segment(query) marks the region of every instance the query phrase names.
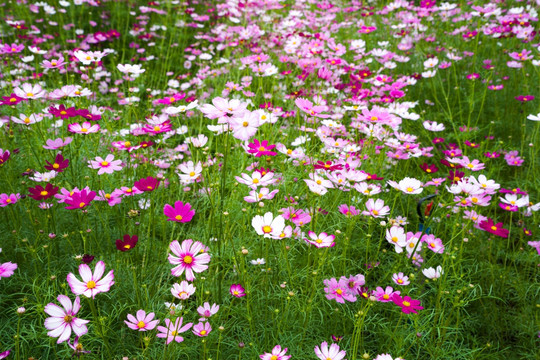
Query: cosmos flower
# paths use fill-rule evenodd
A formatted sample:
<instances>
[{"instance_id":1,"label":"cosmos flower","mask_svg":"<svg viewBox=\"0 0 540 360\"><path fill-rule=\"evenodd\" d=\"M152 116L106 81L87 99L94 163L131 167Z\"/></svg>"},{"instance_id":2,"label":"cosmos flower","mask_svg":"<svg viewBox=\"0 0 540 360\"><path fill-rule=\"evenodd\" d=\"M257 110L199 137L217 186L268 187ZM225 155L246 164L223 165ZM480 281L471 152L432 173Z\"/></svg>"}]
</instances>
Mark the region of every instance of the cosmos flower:
<instances>
[{"instance_id":1,"label":"cosmos flower","mask_svg":"<svg viewBox=\"0 0 540 360\"><path fill-rule=\"evenodd\" d=\"M314 349L316 356L321 360L343 360L346 355L346 351L340 349L339 345L332 343L329 348L327 342L323 342L320 346L316 346Z\"/></svg>"},{"instance_id":2,"label":"cosmos flower","mask_svg":"<svg viewBox=\"0 0 540 360\"><path fill-rule=\"evenodd\" d=\"M288 360L293 356L289 355L285 355L288 349L286 348L282 349L280 345L276 345L272 350L271 353L266 353L262 355L259 355L260 359L265 360Z\"/></svg>"},{"instance_id":3,"label":"cosmos flower","mask_svg":"<svg viewBox=\"0 0 540 360\"><path fill-rule=\"evenodd\" d=\"M18 201L21 197L19 193L13 194L7 194L4 193L0 194L0 207L4 207L10 205L12 205L18 202Z\"/></svg>"},{"instance_id":4,"label":"cosmos flower","mask_svg":"<svg viewBox=\"0 0 540 360\"><path fill-rule=\"evenodd\" d=\"M334 243L335 235L328 234L324 232L321 233L317 235L315 232L311 231L308 232L309 239L305 238L304 240L308 243L317 247L318 248L328 247L332 247L335 246L335 241Z\"/></svg>"},{"instance_id":5,"label":"cosmos flower","mask_svg":"<svg viewBox=\"0 0 540 360\"><path fill-rule=\"evenodd\" d=\"M262 235L266 238L279 239L282 232L285 227L285 220L280 214L274 218L272 212L268 212L263 215L265 216L256 215L252 220L252 225L258 235Z\"/></svg>"},{"instance_id":6,"label":"cosmos flower","mask_svg":"<svg viewBox=\"0 0 540 360\"><path fill-rule=\"evenodd\" d=\"M118 171L122 169L122 160L114 160L114 154L108 154L105 159L98 156L93 160L88 160L88 167L94 169L98 169L98 175L106 174L111 174L115 171Z\"/></svg>"},{"instance_id":7,"label":"cosmos flower","mask_svg":"<svg viewBox=\"0 0 540 360\"><path fill-rule=\"evenodd\" d=\"M170 344L173 340L178 343L183 342L184 338L178 334L180 334L190 329L193 325L193 323L187 323L186 325L182 326L183 321L182 317L176 319L174 323L168 318L165 319L165 327L159 325L157 328L159 332L156 336L160 338L166 338L166 344Z\"/></svg>"},{"instance_id":8,"label":"cosmos flower","mask_svg":"<svg viewBox=\"0 0 540 360\"><path fill-rule=\"evenodd\" d=\"M176 240L171 243L169 247L171 251L174 255L169 254L168 259L171 264L176 265L171 271L172 276L180 276L185 272L187 281L193 281L195 277L194 273L200 273L208 269L208 263L210 262L211 256L205 251L205 247L201 242L197 241L194 242L192 239L186 239L181 244Z\"/></svg>"},{"instance_id":9,"label":"cosmos flower","mask_svg":"<svg viewBox=\"0 0 540 360\"><path fill-rule=\"evenodd\" d=\"M246 296L245 289L239 284L232 284L229 290L230 294L235 297L239 297L238 298Z\"/></svg>"},{"instance_id":10,"label":"cosmos flower","mask_svg":"<svg viewBox=\"0 0 540 360\"><path fill-rule=\"evenodd\" d=\"M401 307L403 313L407 314L412 313L413 313L417 314L417 310L421 310L425 309L420 305L420 300L411 299L409 296L406 296L402 297L398 294L394 294L392 298L392 301L397 305Z\"/></svg>"},{"instance_id":11,"label":"cosmos flower","mask_svg":"<svg viewBox=\"0 0 540 360\"><path fill-rule=\"evenodd\" d=\"M195 211L191 209L191 205L188 203L185 204L181 201L177 201L174 203L174 207L168 204L164 205L164 214L168 217L167 221L173 221L183 223L190 222L194 215L195 215Z\"/></svg>"},{"instance_id":12,"label":"cosmos flower","mask_svg":"<svg viewBox=\"0 0 540 360\"><path fill-rule=\"evenodd\" d=\"M487 220L480 222L479 227L483 230L487 231L493 234L501 237L506 238L508 237L509 231L508 229L503 228L503 224L502 222L495 224L493 220L489 217Z\"/></svg>"},{"instance_id":13,"label":"cosmos flower","mask_svg":"<svg viewBox=\"0 0 540 360\"><path fill-rule=\"evenodd\" d=\"M205 337L209 335L212 330L211 326L209 322L199 322L199 323L193 326L193 328L192 332L197 336L201 337Z\"/></svg>"},{"instance_id":14,"label":"cosmos flower","mask_svg":"<svg viewBox=\"0 0 540 360\"><path fill-rule=\"evenodd\" d=\"M184 280L180 283L181 284L175 283L171 289L171 292L173 296L181 300L187 300L190 296L194 294L196 290L196 287Z\"/></svg>"},{"instance_id":15,"label":"cosmos flower","mask_svg":"<svg viewBox=\"0 0 540 360\"><path fill-rule=\"evenodd\" d=\"M15 263L8 262L1 264L0 265L0 279L3 277L7 278L12 276L14 272L17 268L19 266Z\"/></svg>"},{"instance_id":16,"label":"cosmos flower","mask_svg":"<svg viewBox=\"0 0 540 360\"><path fill-rule=\"evenodd\" d=\"M40 200L44 200L49 198L53 196L57 193L58 193L59 187L54 187L51 183L47 183L44 189L41 185L37 185L37 186L33 188L29 188L28 191L30 192L29 196L34 199L39 201Z\"/></svg>"},{"instance_id":17,"label":"cosmos flower","mask_svg":"<svg viewBox=\"0 0 540 360\"><path fill-rule=\"evenodd\" d=\"M88 191L84 189L79 192L73 192L69 197L64 199L64 202L70 206L64 207L67 209L82 209L89 205L92 200L96 197L96 192L92 191Z\"/></svg>"},{"instance_id":18,"label":"cosmos flower","mask_svg":"<svg viewBox=\"0 0 540 360\"><path fill-rule=\"evenodd\" d=\"M128 320L124 320L125 324L131 329L143 332L146 331L153 330L159 323L159 319L153 320L156 314L152 313L146 314L145 310L137 310L136 317L130 314L127 315Z\"/></svg>"},{"instance_id":19,"label":"cosmos flower","mask_svg":"<svg viewBox=\"0 0 540 360\"><path fill-rule=\"evenodd\" d=\"M134 248L137 244L138 240L138 236L136 235L131 236L127 234L123 236L123 239L118 239L115 241L116 247L119 251L125 252L130 250Z\"/></svg>"},{"instance_id":20,"label":"cosmos flower","mask_svg":"<svg viewBox=\"0 0 540 360\"><path fill-rule=\"evenodd\" d=\"M76 317L77 314L80 309L80 298L77 296L73 304L68 296L60 295L56 298L63 308L53 303L50 303L44 307L44 312L51 316L46 319L44 325L49 331L47 336L58 338L57 343L63 342L69 339L72 331L78 336L82 336L88 332L86 325L90 320L83 320Z\"/></svg>"},{"instance_id":21,"label":"cosmos flower","mask_svg":"<svg viewBox=\"0 0 540 360\"><path fill-rule=\"evenodd\" d=\"M84 264L79 265L79 273L83 281L78 280L73 273L68 273L67 280L68 284L75 295L83 295L89 298L95 298L96 295L102 292L107 292L114 283L114 270L111 270L106 276L102 278L105 270L105 263L102 261L97 262L93 273L88 265Z\"/></svg>"},{"instance_id":22,"label":"cosmos flower","mask_svg":"<svg viewBox=\"0 0 540 360\"><path fill-rule=\"evenodd\" d=\"M217 313L220 307L219 305L215 304L210 305L207 301L203 305L198 307L197 310L198 314L202 317L198 320L201 321L205 321L209 318Z\"/></svg>"},{"instance_id":23,"label":"cosmos flower","mask_svg":"<svg viewBox=\"0 0 540 360\"><path fill-rule=\"evenodd\" d=\"M398 285L404 286L410 284L410 282L408 276L406 276L401 272L399 273L394 273L392 277L392 280Z\"/></svg>"},{"instance_id":24,"label":"cosmos flower","mask_svg":"<svg viewBox=\"0 0 540 360\"><path fill-rule=\"evenodd\" d=\"M260 143L258 139L254 139L253 142L248 143L248 148L247 152L254 155L256 157L269 156L273 156L277 155L277 153L269 150L275 149L276 145L270 145L268 144L268 140L264 140Z\"/></svg>"},{"instance_id":25,"label":"cosmos flower","mask_svg":"<svg viewBox=\"0 0 540 360\"><path fill-rule=\"evenodd\" d=\"M62 138L58 138L53 140L51 139L47 139L46 141L46 145L43 145L43 148L46 149L51 150L55 150L65 146L72 142L72 138L71 137L67 137L64 141Z\"/></svg>"},{"instance_id":26,"label":"cosmos flower","mask_svg":"<svg viewBox=\"0 0 540 360\"><path fill-rule=\"evenodd\" d=\"M413 178L406 177L400 181L398 183L394 181L390 180L387 183L394 188L401 191L406 194L420 194L423 190L423 186L422 182L418 180Z\"/></svg>"}]
</instances>

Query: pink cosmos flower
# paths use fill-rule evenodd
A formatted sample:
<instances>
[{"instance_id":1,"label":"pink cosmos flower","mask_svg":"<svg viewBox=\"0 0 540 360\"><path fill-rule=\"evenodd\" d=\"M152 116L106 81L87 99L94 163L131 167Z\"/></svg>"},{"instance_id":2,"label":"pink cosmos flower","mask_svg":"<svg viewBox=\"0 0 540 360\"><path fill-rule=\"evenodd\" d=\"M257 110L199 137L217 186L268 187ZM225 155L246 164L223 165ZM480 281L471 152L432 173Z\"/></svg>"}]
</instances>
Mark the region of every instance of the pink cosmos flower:
<instances>
[{"instance_id":1,"label":"pink cosmos flower","mask_svg":"<svg viewBox=\"0 0 540 360\"><path fill-rule=\"evenodd\" d=\"M347 278L342 278L339 282L334 278L323 280L324 285L326 286L324 289L326 298L329 300L335 300L339 303L345 303L345 300L352 302L355 302L357 299L353 292L352 292L348 286L348 282Z\"/></svg>"},{"instance_id":2,"label":"pink cosmos flower","mask_svg":"<svg viewBox=\"0 0 540 360\"><path fill-rule=\"evenodd\" d=\"M321 233L317 235L317 234L312 231L308 231L308 235L310 239L303 239L307 242L312 245L316 246L318 248L327 247L331 247L335 246L335 241L334 243L335 235L330 235L324 232Z\"/></svg>"},{"instance_id":3,"label":"pink cosmos flower","mask_svg":"<svg viewBox=\"0 0 540 360\"><path fill-rule=\"evenodd\" d=\"M73 133L84 134L97 133L100 129L100 125L98 124L93 124L93 125L89 122L85 121L82 125L77 123L71 124L68 125L68 131Z\"/></svg>"},{"instance_id":4,"label":"pink cosmos flower","mask_svg":"<svg viewBox=\"0 0 540 360\"><path fill-rule=\"evenodd\" d=\"M232 128L234 138L244 141L248 140L255 135L260 125L259 118L259 114L256 112L249 113L245 112L242 117L237 117L229 119L229 124Z\"/></svg>"},{"instance_id":5,"label":"pink cosmos flower","mask_svg":"<svg viewBox=\"0 0 540 360\"><path fill-rule=\"evenodd\" d=\"M260 359L265 360L288 360L293 356L289 355L285 355L288 349L286 347L282 350L280 345L277 345L273 348L271 353L266 353L262 355L260 355Z\"/></svg>"},{"instance_id":6,"label":"pink cosmos flower","mask_svg":"<svg viewBox=\"0 0 540 360\"><path fill-rule=\"evenodd\" d=\"M320 114L323 112L328 111L328 106L324 105L314 105L311 101L304 98L298 98L295 100L295 104L304 112L310 115L311 116L313 116L321 118L329 118L330 116L331 115L324 114Z\"/></svg>"},{"instance_id":7,"label":"pink cosmos flower","mask_svg":"<svg viewBox=\"0 0 540 360\"><path fill-rule=\"evenodd\" d=\"M259 202L263 200L269 200L274 198L275 196L279 191L278 189L271 191L267 188L263 188L258 191L254 190L253 190L249 192L249 196L244 196L244 201L251 203Z\"/></svg>"},{"instance_id":8,"label":"pink cosmos flower","mask_svg":"<svg viewBox=\"0 0 540 360\"><path fill-rule=\"evenodd\" d=\"M47 69L53 69L60 68L64 65L66 64L63 57L58 58L60 59L51 59L50 61L46 60L45 59L42 63L42 66Z\"/></svg>"},{"instance_id":9,"label":"pink cosmos flower","mask_svg":"<svg viewBox=\"0 0 540 360\"><path fill-rule=\"evenodd\" d=\"M245 289L239 284L232 284L229 291L230 291L231 295L238 298L246 296Z\"/></svg>"},{"instance_id":10,"label":"pink cosmos flower","mask_svg":"<svg viewBox=\"0 0 540 360\"><path fill-rule=\"evenodd\" d=\"M209 335L209 334L212 330L210 323L206 322L199 322L199 323L194 326L193 325L193 330L192 330L195 335L201 337L205 337Z\"/></svg>"},{"instance_id":11,"label":"pink cosmos flower","mask_svg":"<svg viewBox=\"0 0 540 360\"><path fill-rule=\"evenodd\" d=\"M211 257L208 253L205 252L205 245L198 241L194 241L191 239L186 239L181 244L176 240L170 244L170 249L175 256L169 255L168 259L171 264L176 265L171 271L172 276L181 276L185 270L186 280L191 281L195 279L194 273L199 273L205 271L208 267Z\"/></svg>"},{"instance_id":12,"label":"pink cosmos flower","mask_svg":"<svg viewBox=\"0 0 540 360\"><path fill-rule=\"evenodd\" d=\"M170 344L173 340L179 343L185 339L178 335L190 329L193 325L193 323L188 323L182 327L183 319L182 317L176 319L173 324L170 319L166 318L165 323L166 327L158 326L157 328L159 332L156 336L160 338L166 338L166 344Z\"/></svg>"},{"instance_id":13,"label":"pink cosmos flower","mask_svg":"<svg viewBox=\"0 0 540 360\"><path fill-rule=\"evenodd\" d=\"M19 193L15 194L7 194L3 193L1 194L0 195L0 207L4 207L6 206L15 204L20 198L20 194Z\"/></svg>"},{"instance_id":14,"label":"pink cosmos flower","mask_svg":"<svg viewBox=\"0 0 540 360\"><path fill-rule=\"evenodd\" d=\"M98 169L98 175L101 175L105 173L110 174L114 172L114 171L118 171L122 169L121 162L123 161L119 160L114 160L114 154L108 154L105 159L98 156L93 160L88 161L90 168L94 169Z\"/></svg>"},{"instance_id":15,"label":"pink cosmos flower","mask_svg":"<svg viewBox=\"0 0 540 360\"><path fill-rule=\"evenodd\" d=\"M398 285L404 286L410 284L410 282L408 276L406 276L401 272L399 273L394 273L392 277L392 280Z\"/></svg>"},{"instance_id":16,"label":"pink cosmos flower","mask_svg":"<svg viewBox=\"0 0 540 360\"><path fill-rule=\"evenodd\" d=\"M188 203L185 204L181 201L177 201L174 203L174 207L168 204L164 205L164 214L168 217L167 221L172 221L184 223L191 221L195 213L195 211L191 209L191 205Z\"/></svg>"},{"instance_id":17,"label":"pink cosmos flower","mask_svg":"<svg viewBox=\"0 0 540 360\"><path fill-rule=\"evenodd\" d=\"M12 350L7 350L1 353L0 354L0 359L4 359L8 357L10 355L11 351Z\"/></svg>"},{"instance_id":18,"label":"pink cosmos flower","mask_svg":"<svg viewBox=\"0 0 540 360\"><path fill-rule=\"evenodd\" d=\"M67 137L64 141L62 138L58 138L53 140L51 139L47 139L46 141L46 145L42 145L44 149L55 150L65 146L72 142L72 138L71 137Z\"/></svg>"},{"instance_id":19,"label":"pink cosmos flower","mask_svg":"<svg viewBox=\"0 0 540 360\"><path fill-rule=\"evenodd\" d=\"M15 263L8 262L6 263L0 264L0 279L3 277L7 278L12 276L15 270L17 269L18 265Z\"/></svg>"},{"instance_id":20,"label":"pink cosmos flower","mask_svg":"<svg viewBox=\"0 0 540 360\"><path fill-rule=\"evenodd\" d=\"M145 310L138 310L135 317L129 313L127 316L128 320L124 320L125 324L131 329L141 331L145 331L152 330L159 324L159 319L153 320L156 314L152 313L146 314Z\"/></svg>"},{"instance_id":21,"label":"pink cosmos flower","mask_svg":"<svg viewBox=\"0 0 540 360\"><path fill-rule=\"evenodd\" d=\"M15 94L16 95L21 98L26 99L35 99L45 97L46 93L40 85L38 84L33 85L29 83L25 83L20 87L18 87L13 90Z\"/></svg>"},{"instance_id":22,"label":"pink cosmos flower","mask_svg":"<svg viewBox=\"0 0 540 360\"><path fill-rule=\"evenodd\" d=\"M212 307L208 302L204 302L203 306L199 306L197 309L198 314L202 317L199 321L205 321L213 315L217 313L220 307L216 304L212 304Z\"/></svg>"},{"instance_id":23,"label":"pink cosmos flower","mask_svg":"<svg viewBox=\"0 0 540 360\"><path fill-rule=\"evenodd\" d=\"M253 142L249 143L248 146L247 152L254 155L256 157L269 156L273 156L277 155L277 153L269 150L275 149L276 145L270 145L268 144L268 140L264 140L260 143L258 139L254 139Z\"/></svg>"},{"instance_id":24,"label":"pink cosmos flower","mask_svg":"<svg viewBox=\"0 0 540 360\"><path fill-rule=\"evenodd\" d=\"M344 204L343 204L338 207L338 211L344 215L348 217L355 216L359 214L360 212L355 207L351 205L350 208L348 205Z\"/></svg>"},{"instance_id":25,"label":"pink cosmos flower","mask_svg":"<svg viewBox=\"0 0 540 360\"><path fill-rule=\"evenodd\" d=\"M394 294L399 295L401 291L394 291L392 287L391 286L387 286L384 290L382 287L377 287L373 294L379 302L388 302L392 301L392 297Z\"/></svg>"},{"instance_id":26,"label":"pink cosmos flower","mask_svg":"<svg viewBox=\"0 0 540 360\"><path fill-rule=\"evenodd\" d=\"M63 309L54 303L50 303L44 307L44 312L51 316L46 319L44 325L49 331L48 336L56 338L58 337L57 343L64 342L70 338L72 330L78 336L82 336L88 332L86 325L89 321L80 319L75 316L80 309L80 299L78 295L72 305L70 298L64 295L59 295L57 299L63 307Z\"/></svg>"},{"instance_id":27,"label":"pink cosmos flower","mask_svg":"<svg viewBox=\"0 0 540 360\"><path fill-rule=\"evenodd\" d=\"M433 234L424 234L421 239L421 241L425 243L429 249L436 253L440 253L440 254L444 253L445 248L441 239L440 238L436 238Z\"/></svg>"},{"instance_id":28,"label":"pink cosmos flower","mask_svg":"<svg viewBox=\"0 0 540 360\"><path fill-rule=\"evenodd\" d=\"M83 264L79 265L79 273L83 281L78 280L73 273L68 273L67 280L72 292L76 295L83 295L89 298L94 298L98 293L107 292L114 283L114 270L111 270L106 276L102 278L105 270L105 263L102 261L97 262L93 274L88 264Z\"/></svg>"},{"instance_id":29,"label":"pink cosmos flower","mask_svg":"<svg viewBox=\"0 0 540 360\"><path fill-rule=\"evenodd\" d=\"M173 296L181 300L187 300L190 296L194 294L196 290L196 287L184 280L180 283L181 284L175 283L171 289L171 292Z\"/></svg>"},{"instance_id":30,"label":"pink cosmos flower","mask_svg":"<svg viewBox=\"0 0 540 360\"><path fill-rule=\"evenodd\" d=\"M346 352L343 350L340 351L340 346L334 343L329 347L327 342L323 342L320 346L316 346L314 349L316 356L321 360L342 360L346 356Z\"/></svg>"}]
</instances>

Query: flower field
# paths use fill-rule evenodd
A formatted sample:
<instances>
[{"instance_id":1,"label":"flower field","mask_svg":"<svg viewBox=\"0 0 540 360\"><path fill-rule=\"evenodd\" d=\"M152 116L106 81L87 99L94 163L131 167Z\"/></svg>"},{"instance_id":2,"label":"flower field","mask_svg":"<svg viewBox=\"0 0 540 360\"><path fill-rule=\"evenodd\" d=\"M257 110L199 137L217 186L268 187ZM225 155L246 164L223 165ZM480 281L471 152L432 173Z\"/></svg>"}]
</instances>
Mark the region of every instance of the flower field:
<instances>
[{"instance_id":1,"label":"flower field","mask_svg":"<svg viewBox=\"0 0 540 360\"><path fill-rule=\"evenodd\" d=\"M8 0L1 7L0 35L0 359L98 359L287 360L538 359L540 355L540 105L540 67L539 0L504 1L244 0L183 1L83 0L40 1Z\"/></svg>"}]
</instances>

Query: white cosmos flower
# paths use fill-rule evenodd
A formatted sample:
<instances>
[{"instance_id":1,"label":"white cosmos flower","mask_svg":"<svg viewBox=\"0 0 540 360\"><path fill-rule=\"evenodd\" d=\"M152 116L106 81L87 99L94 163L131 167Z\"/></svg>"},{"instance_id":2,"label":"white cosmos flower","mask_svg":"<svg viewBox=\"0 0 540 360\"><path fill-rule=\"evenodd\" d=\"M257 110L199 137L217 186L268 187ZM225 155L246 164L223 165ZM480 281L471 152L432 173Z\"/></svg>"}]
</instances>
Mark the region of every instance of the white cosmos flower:
<instances>
[{"instance_id":1,"label":"white cosmos flower","mask_svg":"<svg viewBox=\"0 0 540 360\"><path fill-rule=\"evenodd\" d=\"M540 121L540 113L539 113L536 115L531 114L526 118L533 121Z\"/></svg>"},{"instance_id":2,"label":"white cosmos flower","mask_svg":"<svg viewBox=\"0 0 540 360\"><path fill-rule=\"evenodd\" d=\"M285 219L280 215L274 218L272 212L266 212L264 216L256 215L252 220L252 225L257 233L258 235L262 235L266 238L279 239L282 232L285 227Z\"/></svg>"},{"instance_id":3,"label":"white cosmos flower","mask_svg":"<svg viewBox=\"0 0 540 360\"><path fill-rule=\"evenodd\" d=\"M444 124L440 124L434 121L429 121L427 120L423 122L423 124L424 128L430 131L437 132L445 130L445 128Z\"/></svg>"},{"instance_id":4,"label":"white cosmos flower","mask_svg":"<svg viewBox=\"0 0 540 360\"><path fill-rule=\"evenodd\" d=\"M438 278L444 273L442 268L439 264L436 269L432 268L433 267L426 269L422 270L422 272L427 278L432 279L436 279Z\"/></svg>"},{"instance_id":5,"label":"white cosmos flower","mask_svg":"<svg viewBox=\"0 0 540 360\"><path fill-rule=\"evenodd\" d=\"M423 190L423 186L422 182L418 180L413 178L406 177L400 181L399 182L399 183L396 182L391 180L387 182L388 184L394 188L403 192L406 194L420 194Z\"/></svg>"}]
</instances>

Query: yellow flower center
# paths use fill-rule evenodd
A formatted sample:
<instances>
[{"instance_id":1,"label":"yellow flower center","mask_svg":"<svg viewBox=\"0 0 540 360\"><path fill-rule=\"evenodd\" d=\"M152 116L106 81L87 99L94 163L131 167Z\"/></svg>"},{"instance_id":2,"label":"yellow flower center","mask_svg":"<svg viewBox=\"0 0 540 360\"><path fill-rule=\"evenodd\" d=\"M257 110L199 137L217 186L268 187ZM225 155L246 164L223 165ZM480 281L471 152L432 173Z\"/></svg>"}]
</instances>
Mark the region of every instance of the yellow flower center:
<instances>
[{"instance_id":1,"label":"yellow flower center","mask_svg":"<svg viewBox=\"0 0 540 360\"><path fill-rule=\"evenodd\" d=\"M255 184L258 184L259 182L260 181L256 178L251 181Z\"/></svg>"},{"instance_id":2,"label":"yellow flower center","mask_svg":"<svg viewBox=\"0 0 540 360\"><path fill-rule=\"evenodd\" d=\"M29 124L31 121L27 116L24 120L25 125L26 124Z\"/></svg>"},{"instance_id":3,"label":"yellow flower center","mask_svg":"<svg viewBox=\"0 0 540 360\"><path fill-rule=\"evenodd\" d=\"M398 238L394 236L395 237L393 237L390 239L394 242L397 242L398 240Z\"/></svg>"},{"instance_id":4,"label":"yellow flower center","mask_svg":"<svg viewBox=\"0 0 540 360\"><path fill-rule=\"evenodd\" d=\"M273 229L269 226L267 225L262 228L264 234L265 233L270 233L272 230Z\"/></svg>"},{"instance_id":5,"label":"yellow flower center","mask_svg":"<svg viewBox=\"0 0 540 360\"><path fill-rule=\"evenodd\" d=\"M103 196L107 199L110 199L111 198L111 194L106 194Z\"/></svg>"},{"instance_id":6,"label":"yellow flower center","mask_svg":"<svg viewBox=\"0 0 540 360\"><path fill-rule=\"evenodd\" d=\"M180 221L184 218L180 215L176 215L175 218L176 220Z\"/></svg>"},{"instance_id":7,"label":"yellow flower center","mask_svg":"<svg viewBox=\"0 0 540 360\"><path fill-rule=\"evenodd\" d=\"M414 189L411 187L407 187L406 190L408 192L412 192Z\"/></svg>"},{"instance_id":8,"label":"yellow flower center","mask_svg":"<svg viewBox=\"0 0 540 360\"><path fill-rule=\"evenodd\" d=\"M378 215L380 213L376 210L374 210L371 212L375 215Z\"/></svg>"},{"instance_id":9,"label":"yellow flower center","mask_svg":"<svg viewBox=\"0 0 540 360\"><path fill-rule=\"evenodd\" d=\"M100 163L102 164L100 165L104 166L108 166L110 164L106 161L104 161Z\"/></svg>"},{"instance_id":10,"label":"yellow flower center","mask_svg":"<svg viewBox=\"0 0 540 360\"><path fill-rule=\"evenodd\" d=\"M411 305L410 302L406 301L403 301L403 305L407 307L409 307Z\"/></svg>"},{"instance_id":11,"label":"yellow flower center","mask_svg":"<svg viewBox=\"0 0 540 360\"><path fill-rule=\"evenodd\" d=\"M127 244L123 246L124 248L129 250L131 247L129 244Z\"/></svg>"},{"instance_id":12,"label":"yellow flower center","mask_svg":"<svg viewBox=\"0 0 540 360\"><path fill-rule=\"evenodd\" d=\"M201 330L200 333L202 335L206 335L207 333L207 331L205 330Z\"/></svg>"},{"instance_id":13,"label":"yellow flower center","mask_svg":"<svg viewBox=\"0 0 540 360\"><path fill-rule=\"evenodd\" d=\"M177 336L178 335L178 331L175 330L171 332L172 337L173 336Z\"/></svg>"},{"instance_id":14,"label":"yellow flower center","mask_svg":"<svg viewBox=\"0 0 540 360\"><path fill-rule=\"evenodd\" d=\"M187 264L191 264L193 262L193 258L190 256L188 255L183 258L183 262Z\"/></svg>"},{"instance_id":15,"label":"yellow flower center","mask_svg":"<svg viewBox=\"0 0 540 360\"><path fill-rule=\"evenodd\" d=\"M26 96L31 97L35 96L34 95L32 92L28 92L26 95Z\"/></svg>"},{"instance_id":16,"label":"yellow flower center","mask_svg":"<svg viewBox=\"0 0 540 360\"><path fill-rule=\"evenodd\" d=\"M126 147L130 147L131 146L131 142L127 141L124 143L125 148Z\"/></svg>"},{"instance_id":17,"label":"yellow flower center","mask_svg":"<svg viewBox=\"0 0 540 360\"><path fill-rule=\"evenodd\" d=\"M403 281L402 279L398 279L397 281L400 285L401 283L402 285Z\"/></svg>"},{"instance_id":18,"label":"yellow flower center","mask_svg":"<svg viewBox=\"0 0 540 360\"><path fill-rule=\"evenodd\" d=\"M58 64L56 63L58 62L55 61L51 62L52 67L53 66L56 66Z\"/></svg>"},{"instance_id":19,"label":"yellow flower center","mask_svg":"<svg viewBox=\"0 0 540 360\"><path fill-rule=\"evenodd\" d=\"M275 355L272 355L270 359L271 360L276 360L279 358Z\"/></svg>"},{"instance_id":20,"label":"yellow flower center","mask_svg":"<svg viewBox=\"0 0 540 360\"><path fill-rule=\"evenodd\" d=\"M84 202L80 202L79 207L81 208L85 206L87 204Z\"/></svg>"},{"instance_id":21,"label":"yellow flower center","mask_svg":"<svg viewBox=\"0 0 540 360\"><path fill-rule=\"evenodd\" d=\"M161 130L162 129L158 126L156 126L152 129L155 131L156 131L156 132Z\"/></svg>"},{"instance_id":22,"label":"yellow flower center","mask_svg":"<svg viewBox=\"0 0 540 360\"><path fill-rule=\"evenodd\" d=\"M55 163L54 163L52 167L55 169L57 169L61 166L59 164Z\"/></svg>"},{"instance_id":23,"label":"yellow flower center","mask_svg":"<svg viewBox=\"0 0 540 360\"><path fill-rule=\"evenodd\" d=\"M42 196L47 196L48 194L48 192L44 190L45 191L41 191L40 194Z\"/></svg>"},{"instance_id":24,"label":"yellow flower center","mask_svg":"<svg viewBox=\"0 0 540 360\"><path fill-rule=\"evenodd\" d=\"M250 124L246 121L245 121L242 123L243 127L246 127Z\"/></svg>"},{"instance_id":25,"label":"yellow flower center","mask_svg":"<svg viewBox=\"0 0 540 360\"><path fill-rule=\"evenodd\" d=\"M140 329L144 328L146 324L142 321L140 321L137 323L137 327Z\"/></svg>"},{"instance_id":26,"label":"yellow flower center","mask_svg":"<svg viewBox=\"0 0 540 360\"><path fill-rule=\"evenodd\" d=\"M65 315L64 318L64 322L67 323L71 323L71 322L73 319L74 318L70 315Z\"/></svg>"},{"instance_id":27,"label":"yellow flower center","mask_svg":"<svg viewBox=\"0 0 540 360\"><path fill-rule=\"evenodd\" d=\"M89 130L87 128L83 128L82 127L81 132L86 132Z\"/></svg>"},{"instance_id":28,"label":"yellow flower center","mask_svg":"<svg viewBox=\"0 0 540 360\"><path fill-rule=\"evenodd\" d=\"M497 227L496 226L492 226L491 229L491 230L496 231L497 229Z\"/></svg>"},{"instance_id":29,"label":"yellow flower center","mask_svg":"<svg viewBox=\"0 0 540 360\"><path fill-rule=\"evenodd\" d=\"M389 295L388 294L384 294L383 297L383 299L388 300L389 299Z\"/></svg>"},{"instance_id":30,"label":"yellow flower center","mask_svg":"<svg viewBox=\"0 0 540 360\"><path fill-rule=\"evenodd\" d=\"M7 199L6 201L7 203L11 203L13 201L11 199Z\"/></svg>"},{"instance_id":31,"label":"yellow flower center","mask_svg":"<svg viewBox=\"0 0 540 360\"><path fill-rule=\"evenodd\" d=\"M262 152L263 151L265 151L265 148L261 146L261 148L260 146L258 150Z\"/></svg>"},{"instance_id":32,"label":"yellow flower center","mask_svg":"<svg viewBox=\"0 0 540 360\"><path fill-rule=\"evenodd\" d=\"M321 244L323 241L320 239L316 239L315 242L319 244Z\"/></svg>"},{"instance_id":33,"label":"yellow flower center","mask_svg":"<svg viewBox=\"0 0 540 360\"><path fill-rule=\"evenodd\" d=\"M93 289L97 286L96 285L95 281L92 280L88 282L87 285L87 289Z\"/></svg>"},{"instance_id":34,"label":"yellow flower center","mask_svg":"<svg viewBox=\"0 0 540 360\"><path fill-rule=\"evenodd\" d=\"M340 295L343 293L343 290L339 289L337 289L336 292L339 296Z\"/></svg>"}]
</instances>

